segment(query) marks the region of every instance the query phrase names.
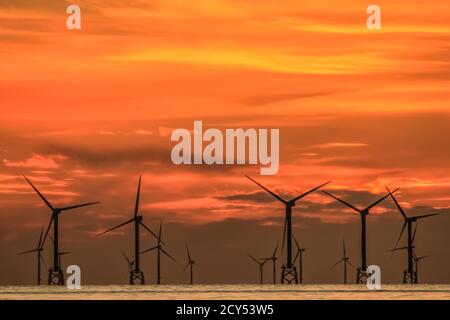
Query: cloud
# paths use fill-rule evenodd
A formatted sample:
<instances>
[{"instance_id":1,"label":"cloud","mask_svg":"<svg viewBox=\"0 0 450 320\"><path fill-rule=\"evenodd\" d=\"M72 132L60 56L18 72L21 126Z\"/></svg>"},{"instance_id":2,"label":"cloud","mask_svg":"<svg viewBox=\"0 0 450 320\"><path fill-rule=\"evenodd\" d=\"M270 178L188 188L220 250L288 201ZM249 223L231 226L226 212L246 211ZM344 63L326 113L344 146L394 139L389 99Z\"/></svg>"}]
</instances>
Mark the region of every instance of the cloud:
<instances>
[{"instance_id":1,"label":"cloud","mask_svg":"<svg viewBox=\"0 0 450 320\"><path fill-rule=\"evenodd\" d=\"M352 148L365 147L369 145L365 143L360 143L342 142L331 142L327 143L321 144L316 147L325 149L329 148Z\"/></svg>"},{"instance_id":2,"label":"cloud","mask_svg":"<svg viewBox=\"0 0 450 320\"><path fill-rule=\"evenodd\" d=\"M22 168L29 168L50 169L58 169L60 166L59 161L65 160L69 159L67 157L61 154L47 155L47 156L35 153L29 158L22 161L11 161L7 159L3 159L3 163L5 167Z\"/></svg>"}]
</instances>

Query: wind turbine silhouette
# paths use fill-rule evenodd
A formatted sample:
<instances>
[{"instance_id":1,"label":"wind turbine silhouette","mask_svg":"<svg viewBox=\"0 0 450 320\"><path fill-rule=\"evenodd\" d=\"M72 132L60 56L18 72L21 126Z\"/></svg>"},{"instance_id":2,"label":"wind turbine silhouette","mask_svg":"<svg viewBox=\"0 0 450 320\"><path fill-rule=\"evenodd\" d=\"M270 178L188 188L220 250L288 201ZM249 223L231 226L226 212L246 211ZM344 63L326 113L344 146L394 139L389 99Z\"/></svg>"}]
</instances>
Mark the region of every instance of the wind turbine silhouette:
<instances>
[{"instance_id":1,"label":"wind turbine silhouette","mask_svg":"<svg viewBox=\"0 0 450 320\"><path fill-rule=\"evenodd\" d=\"M296 257L295 255L294 262L295 265L296 260L299 259L299 283L303 283L303 252L304 252L309 248L301 248L295 237L294 236L294 240L296 244L297 250Z\"/></svg>"},{"instance_id":2,"label":"wind turbine silhouette","mask_svg":"<svg viewBox=\"0 0 450 320\"><path fill-rule=\"evenodd\" d=\"M64 276L59 264L60 259L59 258L59 215L66 211L74 209L100 203L98 202L93 202L70 206L61 208L53 207L50 203L39 191L31 182L25 175L24 177L26 180L45 203L49 207L52 212L50 221L42 241L42 246L44 244L50 228L53 223L54 228L53 231L54 240L53 251L53 268L49 268L49 272L48 285L64 285Z\"/></svg>"},{"instance_id":3,"label":"wind turbine silhouette","mask_svg":"<svg viewBox=\"0 0 450 320\"><path fill-rule=\"evenodd\" d=\"M345 201L331 194L326 191L321 190L324 193L345 205L360 214L361 222L361 266L357 270L357 283L364 283L368 276L367 271L367 265L366 234L366 218L369 213L370 209L374 207L380 203L385 199L398 190L398 188L392 192L390 192L370 205L363 209L359 209Z\"/></svg>"},{"instance_id":4,"label":"wind turbine silhouette","mask_svg":"<svg viewBox=\"0 0 450 320\"><path fill-rule=\"evenodd\" d=\"M339 264L343 262L344 262L344 284L347 284L347 262L350 266L355 267L350 263L349 258L348 256L347 258L346 251L345 241L343 238L343 257L330 268L332 269Z\"/></svg>"},{"instance_id":5,"label":"wind turbine silhouette","mask_svg":"<svg viewBox=\"0 0 450 320\"><path fill-rule=\"evenodd\" d=\"M285 207L285 218L283 235L282 248L282 252L284 249L284 242L286 237L287 242L286 263L282 267L282 276L281 283L285 283L289 284L293 282L298 283L298 277L297 272L292 260L292 207L294 207L296 202L311 193L317 190L331 182L331 180L310 190L296 197L289 200L285 200L278 195L268 189L250 177L246 175L246 177L270 194L279 201L283 203Z\"/></svg>"},{"instance_id":6,"label":"wind turbine silhouette","mask_svg":"<svg viewBox=\"0 0 450 320\"><path fill-rule=\"evenodd\" d=\"M419 267L420 261L426 258L430 257L430 255L421 256L417 257L414 253L415 270L416 274L416 283L418 283Z\"/></svg>"},{"instance_id":7,"label":"wind turbine silhouette","mask_svg":"<svg viewBox=\"0 0 450 320\"><path fill-rule=\"evenodd\" d=\"M277 258L276 256L279 243L278 241L277 243L273 253L271 257L264 258L261 260L265 260L265 262L270 261L272 261L273 271L273 284L276 284L276 264Z\"/></svg>"},{"instance_id":8,"label":"wind turbine silhouette","mask_svg":"<svg viewBox=\"0 0 450 320\"><path fill-rule=\"evenodd\" d=\"M158 238L154 232L144 224L143 220L143 216L139 212L140 195L141 183L141 176L139 176L138 186L134 211L134 216L130 219L97 235L98 236L108 233L116 229L131 223L135 224L134 225L134 248L135 254L134 263L134 271L130 275L130 285L139 284L143 285L145 282L144 273L140 270L140 227L142 227L149 232L153 236L158 239Z\"/></svg>"},{"instance_id":9,"label":"wind turbine silhouette","mask_svg":"<svg viewBox=\"0 0 450 320\"><path fill-rule=\"evenodd\" d=\"M414 235L412 234L413 224L416 223L416 229L418 220L433 216L440 215L438 214L429 214L417 216L407 216L405 212L392 193L391 192L391 197L397 208L404 220L402 228L394 249L396 249L398 244L400 241L405 228L407 228L407 253L408 251L407 260L407 271L403 278L403 283L407 283L408 277L411 284L416 283L414 270L413 251L414 246L415 230ZM386 189L389 193L390 191L386 185Z\"/></svg>"},{"instance_id":10,"label":"wind turbine silhouette","mask_svg":"<svg viewBox=\"0 0 450 320\"><path fill-rule=\"evenodd\" d=\"M121 252L124 258L128 264L128 273L129 271L130 275L132 275L134 267L134 262L135 261L131 260L130 259L123 251Z\"/></svg>"},{"instance_id":11,"label":"wind turbine silhouette","mask_svg":"<svg viewBox=\"0 0 450 320\"><path fill-rule=\"evenodd\" d=\"M41 283L41 261L43 258L41 253L43 250L43 232L44 228L42 227L38 243L37 248L19 253L20 255L32 253L36 252L37 254L37 285L40 285Z\"/></svg>"},{"instance_id":12,"label":"wind turbine silhouette","mask_svg":"<svg viewBox=\"0 0 450 320\"><path fill-rule=\"evenodd\" d=\"M162 221L161 221L159 230L159 234L157 237L158 241L157 244L158 245L143 251L140 253L143 254L149 252L156 249L157 251L157 285L161 284L161 252L163 253L173 261L176 262L176 260L166 251L162 248L162 243L163 245L162 238Z\"/></svg>"},{"instance_id":13,"label":"wind turbine silhouette","mask_svg":"<svg viewBox=\"0 0 450 320\"><path fill-rule=\"evenodd\" d=\"M268 260L262 259L257 259L253 257L253 256L249 254L248 256L259 266L259 270L260 284L263 284L263 268L265 264Z\"/></svg>"},{"instance_id":14,"label":"wind turbine silhouette","mask_svg":"<svg viewBox=\"0 0 450 320\"><path fill-rule=\"evenodd\" d=\"M188 261L184 269L185 272L187 268L190 267L190 283L192 286L193 282L193 266L198 264L191 258L191 257L189 249L187 243L186 245L187 255Z\"/></svg>"}]
</instances>

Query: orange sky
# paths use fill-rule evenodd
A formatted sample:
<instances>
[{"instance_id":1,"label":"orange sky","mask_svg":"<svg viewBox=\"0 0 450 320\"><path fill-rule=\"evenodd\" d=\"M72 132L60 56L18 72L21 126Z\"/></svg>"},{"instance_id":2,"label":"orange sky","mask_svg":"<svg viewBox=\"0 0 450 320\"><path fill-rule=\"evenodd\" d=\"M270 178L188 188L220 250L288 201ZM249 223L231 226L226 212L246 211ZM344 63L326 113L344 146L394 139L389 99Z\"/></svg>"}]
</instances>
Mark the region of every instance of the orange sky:
<instances>
[{"instance_id":1,"label":"orange sky","mask_svg":"<svg viewBox=\"0 0 450 320\"><path fill-rule=\"evenodd\" d=\"M258 228L280 227L282 210L243 176L249 174L284 194L295 194L331 179L330 188L362 205L384 192L384 184L402 188L398 198L414 213L433 211L448 213L450 206L450 150L450 6L442 1L375 1L382 9L382 30L370 31L366 29L367 1L194 0L120 1L76 0L82 11L82 31L69 31L65 27L67 1L1 0L0 9L0 221L10 223L8 228L1 222L0 242L5 246L14 242L19 247L29 246L29 240L13 230L22 230L35 234L47 220L47 213L20 175L26 174L55 202L68 203L86 200L100 200L104 204L80 214L90 219L88 225L75 217L64 225L72 241L82 236L90 239L98 231L127 217L131 205L138 173L143 173L143 213L153 225L161 218L170 223L197 227L234 220L254 221ZM280 128L281 166L278 176L259 178L259 167L177 167L170 163L170 133L173 128L192 128L193 120L203 120L204 126L222 128L247 127ZM310 229L317 223L358 226L352 214L318 193L311 196L297 210L296 227ZM391 217L394 228L388 242L394 242L402 221L387 201L374 215ZM449 215L436 218L436 223L450 227ZM447 248L445 260L436 252L436 260L450 267ZM428 233L432 237L434 224L430 220ZM275 238L280 234L277 229L269 233ZM249 247L261 248L256 242Z\"/></svg>"}]
</instances>

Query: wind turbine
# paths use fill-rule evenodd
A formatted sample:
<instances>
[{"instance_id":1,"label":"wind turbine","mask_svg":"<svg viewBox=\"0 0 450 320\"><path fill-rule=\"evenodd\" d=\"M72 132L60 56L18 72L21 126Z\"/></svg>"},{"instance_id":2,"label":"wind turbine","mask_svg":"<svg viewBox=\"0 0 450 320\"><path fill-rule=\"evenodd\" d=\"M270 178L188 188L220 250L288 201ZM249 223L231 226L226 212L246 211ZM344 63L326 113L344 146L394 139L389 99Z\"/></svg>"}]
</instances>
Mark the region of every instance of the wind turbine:
<instances>
[{"instance_id":1,"label":"wind turbine","mask_svg":"<svg viewBox=\"0 0 450 320\"><path fill-rule=\"evenodd\" d=\"M143 254L151 251L156 249L157 251L157 285L161 284L161 252L165 254L168 257L175 262L177 261L166 251L162 248L162 243L163 245L162 238L162 220L160 224L159 234L157 237L158 240L157 245L142 252L141 253Z\"/></svg>"},{"instance_id":2,"label":"wind turbine","mask_svg":"<svg viewBox=\"0 0 450 320\"><path fill-rule=\"evenodd\" d=\"M187 243L186 245L187 255L188 261L184 269L184 272L189 266L190 268L190 283L192 286L193 282L193 266L198 264L191 258L191 257L189 249Z\"/></svg>"},{"instance_id":3,"label":"wind turbine","mask_svg":"<svg viewBox=\"0 0 450 320\"><path fill-rule=\"evenodd\" d=\"M264 264L269 260L265 259L257 259L253 257L253 256L249 254L249 256L257 265L258 263L259 268L260 284L263 284L263 270Z\"/></svg>"},{"instance_id":4,"label":"wind turbine","mask_svg":"<svg viewBox=\"0 0 450 320\"><path fill-rule=\"evenodd\" d=\"M19 254L24 255L22 254L27 254L36 252L37 254L37 285L40 285L41 283L41 259L43 259L41 252L43 251L43 227L42 227L37 248L19 253Z\"/></svg>"},{"instance_id":5,"label":"wind turbine","mask_svg":"<svg viewBox=\"0 0 450 320\"><path fill-rule=\"evenodd\" d=\"M53 222L54 229L53 230L54 243L53 244L53 267L49 268L49 272L48 285L64 285L64 277L63 272L60 267L59 260L58 255L59 257L59 215L66 211L74 209L99 203L100 202L93 202L70 206L61 208L53 207L50 203L28 179L24 176L26 180L45 203L49 207L52 212L50 221L42 241L42 245L44 244L50 228Z\"/></svg>"},{"instance_id":6,"label":"wind turbine","mask_svg":"<svg viewBox=\"0 0 450 320\"><path fill-rule=\"evenodd\" d=\"M121 227L131 223L135 224L134 225L134 248L135 254L134 263L134 271L130 275L130 285L139 284L143 285L145 282L144 274L140 268L140 227L142 227L146 230L156 238L158 238L155 233L146 226L143 221L143 216L139 212L140 193L141 183L141 176L139 176L139 180L138 185L135 205L134 212L134 216L130 219L97 235L100 236Z\"/></svg>"},{"instance_id":7,"label":"wind turbine","mask_svg":"<svg viewBox=\"0 0 450 320\"><path fill-rule=\"evenodd\" d=\"M304 252L309 248L301 248L295 237L294 236L294 240L296 244L297 250L296 257L295 255L294 261L294 265L298 257L299 260L299 283L303 283L303 252Z\"/></svg>"},{"instance_id":8,"label":"wind turbine","mask_svg":"<svg viewBox=\"0 0 450 320\"><path fill-rule=\"evenodd\" d=\"M366 256L367 258L366 241L366 218L369 213L370 209L374 207L380 203L389 196L398 190L398 188L392 192L390 192L370 205L363 209L359 209L345 201L325 191L322 192L335 199L348 207L359 213L360 213L361 223L361 266L357 270L357 283L364 283L368 276L367 271L367 261Z\"/></svg>"},{"instance_id":9,"label":"wind turbine","mask_svg":"<svg viewBox=\"0 0 450 320\"><path fill-rule=\"evenodd\" d=\"M282 276L281 283L285 283L289 284L293 282L298 283L298 277L297 272L292 260L292 207L294 207L296 202L311 193L317 190L331 182L331 180L310 190L296 197L289 200L285 200L278 195L268 189L247 175L246 177L270 194L279 201L283 203L285 207L285 217L283 237L282 248L282 252L284 249L284 242L286 237L287 242L286 263L282 267Z\"/></svg>"},{"instance_id":10,"label":"wind turbine","mask_svg":"<svg viewBox=\"0 0 450 320\"><path fill-rule=\"evenodd\" d=\"M125 260L127 261L128 265L128 271L130 274L131 277L133 272L134 266L134 261L129 258L123 251L122 254Z\"/></svg>"},{"instance_id":11,"label":"wind turbine","mask_svg":"<svg viewBox=\"0 0 450 320\"><path fill-rule=\"evenodd\" d=\"M439 215L437 214L429 214L417 216L407 216L405 212L392 193L391 192L391 197L396 206L403 218L404 222L399 236L394 249L396 249L398 244L406 227L407 229L407 249L408 253L407 258L407 265L408 267L407 272L404 276L403 282L407 284L408 277L411 283L417 283L415 279L414 264L413 259L414 259L413 255L414 241L415 231L412 235L413 224L418 222L418 220L423 219L429 217ZM390 192L387 186L386 187L386 191Z\"/></svg>"},{"instance_id":12,"label":"wind turbine","mask_svg":"<svg viewBox=\"0 0 450 320\"><path fill-rule=\"evenodd\" d=\"M421 256L417 257L414 253L415 270L416 275L415 279L417 284L418 282L418 277L419 271L418 273L419 267L419 265L420 261L426 258L430 257L430 255Z\"/></svg>"},{"instance_id":13,"label":"wind turbine","mask_svg":"<svg viewBox=\"0 0 450 320\"><path fill-rule=\"evenodd\" d=\"M276 256L279 243L280 242L277 242L276 246L272 255L273 256L266 258L261 259L266 261L272 261L273 269L273 284L276 284L276 264L277 258Z\"/></svg>"},{"instance_id":14,"label":"wind turbine","mask_svg":"<svg viewBox=\"0 0 450 320\"><path fill-rule=\"evenodd\" d=\"M341 259L332 266L331 268L335 268L334 267L342 262L344 262L344 284L347 284L347 262L350 266L355 267L350 263L349 258L348 256L347 258L346 251L345 240L343 240L343 255L342 259Z\"/></svg>"}]
</instances>

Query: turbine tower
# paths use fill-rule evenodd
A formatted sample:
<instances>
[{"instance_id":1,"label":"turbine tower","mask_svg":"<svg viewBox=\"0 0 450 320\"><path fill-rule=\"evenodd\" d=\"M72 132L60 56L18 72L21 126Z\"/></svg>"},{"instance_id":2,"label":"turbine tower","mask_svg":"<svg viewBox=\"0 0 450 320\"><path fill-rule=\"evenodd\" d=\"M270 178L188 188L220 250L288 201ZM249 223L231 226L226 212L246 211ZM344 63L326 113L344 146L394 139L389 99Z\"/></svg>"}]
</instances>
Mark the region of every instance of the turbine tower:
<instances>
[{"instance_id":1,"label":"turbine tower","mask_svg":"<svg viewBox=\"0 0 450 320\"><path fill-rule=\"evenodd\" d=\"M157 244L158 245L143 251L140 253L143 254L149 252L156 249L157 251L157 285L161 284L161 252L163 253L173 261L176 262L176 260L166 251L162 248L162 243L163 245L162 238L162 221L161 221L159 230L159 234L157 237L158 241Z\"/></svg>"},{"instance_id":2,"label":"turbine tower","mask_svg":"<svg viewBox=\"0 0 450 320\"><path fill-rule=\"evenodd\" d=\"M36 252L37 254L37 285L41 285L41 260L43 260L42 254L41 253L43 250L43 227L42 227L37 248L19 253L20 255L32 253Z\"/></svg>"},{"instance_id":3,"label":"turbine tower","mask_svg":"<svg viewBox=\"0 0 450 320\"><path fill-rule=\"evenodd\" d=\"M343 257L331 267L332 269L339 264L343 262L344 264L344 284L347 284L347 264L348 264L353 267L355 267L350 263L349 258L348 256L347 258L346 251L345 240L343 240Z\"/></svg>"},{"instance_id":4,"label":"turbine tower","mask_svg":"<svg viewBox=\"0 0 450 320\"><path fill-rule=\"evenodd\" d=\"M64 285L64 275L59 262L59 217L63 212L74 209L99 203L100 202L93 202L70 206L61 208L53 207L50 203L26 177L24 176L26 180L45 203L49 207L52 212L50 221L42 241L42 247L44 244L50 228L53 223L53 236L54 240L53 247L53 267L49 268L48 285Z\"/></svg>"},{"instance_id":5,"label":"turbine tower","mask_svg":"<svg viewBox=\"0 0 450 320\"><path fill-rule=\"evenodd\" d=\"M253 256L249 254L249 256L257 265L258 263L259 268L259 272L260 284L263 284L263 270L264 264L269 260L263 259L257 259L253 257Z\"/></svg>"},{"instance_id":6,"label":"turbine tower","mask_svg":"<svg viewBox=\"0 0 450 320\"><path fill-rule=\"evenodd\" d=\"M105 234L128 224L133 223L134 225L134 250L135 254L134 261L134 269L132 273L130 273L130 278L129 285L139 284L144 285L145 283L144 273L140 269L140 227L142 227L146 230L156 238L158 238L155 233L146 226L143 221L143 216L139 212L140 195L141 181L141 176L139 176L139 180L138 184L137 193L134 211L134 216L130 219L97 235L98 236Z\"/></svg>"},{"instance_id":7,"label":"turbine tower","mask_svg":"<svg viewBox=\"0 0 450 320\"><path fill-rule=\"evenodd\" d=\"M296 255L294 259L294 265L298 258L299 260L299 283L303 283L303 252L304 252L309 248L302 248L297 241L295 237L294 236L294 240L296 244L297 251Z\"/></svg>"},{"instance_id":8,"label":"turbine tower","mask_svg":"<svg viewBox=\"0 0 450 320\"><path fill-rule=\"evenodd\" d=\"M417 283L416 276L414 269L415 264L414 263L413 251L414 245L415 231L412 235L413 225L415 222L416 224L418 220L437 215L439 214L429 214L417 216L407 216L405 212L392 193L391 197L397 208L404 220L402 228L394 249L395 251L405 229L407 227L407 270L403 277L403 283L408 283L408 279L411 284ZM388 192L390 192L387 186L386 188Z\"/></svg>"},{"instance_id":9,"label":"turbine tower","mask_svg":"<svg viewBox=\"0 0 450 320\"><path fill-rule=\"evenodd\" d=\"M371 209L380 203L389 196L398 190L398 188L392 192L390 192L386 195L381 198L370 205L363 209L359 209L345 201L325 191L321 191L324 193L345 205L360 214L361 224L361 265L357 269L357 274L356 283L360 284L365 283L369 275L367 273L367 265L366 234L366 219L369 214L370 209Z\"/></svg>"},{"instance_id":10,"label":"turbine tower","mask_svg":"<svg viewBox=\"0 0 450 320\"><path fill-rule=\"evenodd\" d=\"M285 206L285 220L282 246L282 250L284 250L284 245L285 237L287 242L286 255L286 263L282 266L281 283L291 284L292 283L298 283L298 277L296 269L292 259L292 207L294 207L296 202L311 193L317 190L331 182L331 180L306 192L296 197L289 200L285 200L278 195L268 189L247 175L246 177L270 194L279 201Z\"/></svg>"},{"instance_id":11,"label":"turbine tower","mask_svg":"<svg viewBox=\"0 0 450 320\"><path fill-rule=\"evenodd\" d=\"M273 284L276 284L276 264L277 258L276 256L279 243L277 242L276 246L272 255L273 256L266 258L261 259L266 261L272 261L273 271Z\"/></svg>"},{"instance_id":12,"label":"turbine tower","mask_svg":"<svg viewBox=\"0 0 450 320\"><path fill-rule=\"evenodd\" d=\"M193 266L198 264L191 258L191 257L189 249L187 243L186 245L187 255L188 261L184 269L185 272L187 268L190 267L190 284L193 285Z\"/></svg>"}]
</instances>

